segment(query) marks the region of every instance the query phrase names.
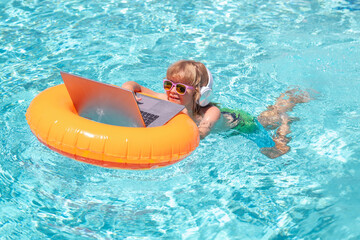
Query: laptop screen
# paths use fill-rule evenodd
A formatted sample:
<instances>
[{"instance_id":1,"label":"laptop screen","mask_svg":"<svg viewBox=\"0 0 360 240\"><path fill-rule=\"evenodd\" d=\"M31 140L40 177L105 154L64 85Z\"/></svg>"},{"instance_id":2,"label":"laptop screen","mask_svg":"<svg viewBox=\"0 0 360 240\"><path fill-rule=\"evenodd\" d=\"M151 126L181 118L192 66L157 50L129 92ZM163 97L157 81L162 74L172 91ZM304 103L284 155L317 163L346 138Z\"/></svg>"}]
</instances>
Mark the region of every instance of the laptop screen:
<instances>
[{"instance_id":1,"label":"laptop screen","mask_svg":"<svg viewBox=\"0 0 360 240\"><path fill-rule=\"evenodd\" d=\"M145 126L143 121L136 101L132 92L115 86L98 82L67 73L61 72L61 75L76 109L79 115L94 121L118 126L135 127L143 127Z\"/></svg>"}]
</instances>

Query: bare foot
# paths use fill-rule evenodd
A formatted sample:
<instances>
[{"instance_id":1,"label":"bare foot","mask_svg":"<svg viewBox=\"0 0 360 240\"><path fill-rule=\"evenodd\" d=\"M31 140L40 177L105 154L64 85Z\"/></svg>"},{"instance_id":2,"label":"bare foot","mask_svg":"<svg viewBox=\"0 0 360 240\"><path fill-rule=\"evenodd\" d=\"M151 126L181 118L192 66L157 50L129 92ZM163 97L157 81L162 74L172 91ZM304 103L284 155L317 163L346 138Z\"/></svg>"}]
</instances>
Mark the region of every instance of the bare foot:
<instances>
[{"instance_id":1,"label":"bare foot","mask_svg":"<svg viewBox=\"0 0 360 240\"><path fill-rule=\"evenodd\" d=\"M302 90L298 88L294 88L286 91L285 94L292 102L297 103L305 103L315 99L319 93L319 92L316 91L312 89Z\"/></svg>"},{"instance_id":2,"label":"bare foot","mask_svg":"<svg viewBox=\"0 0 360 240\"><path fill-rule=\"evenodd\" d=\"M292 89L288 94L288 91L287 91L289 98L292 102L296 104L297 103L304 103L308 102L312 99L307 91L300 90L294 91Z\"/></svg>"},{"instance_id":3,"label":"bare foot","mask_svg":"<svg viewBox=\"0 0 360 240\"><path fill-rule=\"evenodd\" d=\"M278 137L276 140L274 137L275 146L270 148L261 148L260 151L266 156L272 159L276 158L285 154L290 151L291 148L286 144L290 141L290 138L284 137Z\"/></svg>"},{"instance_id":4,"label":"bare foot","mask_svg":"<svg viewBox=\"0 0 360 240\"><path fill-rule=\"evenodd\" d=\"M287 153L290 149L286 151L282 151L276 148L277 147L272 147L270 148L262 148L261 147L260 152L263 154L268 157L272 159L274 159L283 155Z\"/></svg>"},{"instance_id":5,"label":"bare foot","mask_svg":"<svg viewBox=\"0 0 360 240\"><path fill-rule=\"evenodd\" d=\"M290 147L287 144L290 142L291 138L286 135L290 133L290 128L289 124L290 120L289 116L285 113L282 114L278 116L281 120L281 124L279 128L277 129L276 134L273 138L273 140L275 144L275 146L270 148L261 148L260 150L263 154L272 159L273 159L285 154L290 151Z\"/></svg>"}]
</instances>

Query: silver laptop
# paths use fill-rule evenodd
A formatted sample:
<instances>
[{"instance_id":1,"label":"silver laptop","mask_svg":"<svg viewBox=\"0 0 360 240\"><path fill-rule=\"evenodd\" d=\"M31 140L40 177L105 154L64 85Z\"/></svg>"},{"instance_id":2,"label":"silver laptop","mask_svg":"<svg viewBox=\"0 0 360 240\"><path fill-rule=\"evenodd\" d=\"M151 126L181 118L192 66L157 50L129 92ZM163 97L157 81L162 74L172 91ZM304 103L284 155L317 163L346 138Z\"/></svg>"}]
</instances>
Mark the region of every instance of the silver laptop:
<instances>
[{"instance_id":1,"label":"silver laptop","mask_svg":"<svg viewBox=\"0 0 360 240\"><path fill-rule=\"evenodd\" d=\"M141 101L137 102L133 92L116 86L102 83L64 72L61 73L62 78L77 111L80 116L102 123L120 126L133 127L154 127L163 125L185 108L185 106L137 93L138 97L141 97Z\"/></svg>"}]
</instances>

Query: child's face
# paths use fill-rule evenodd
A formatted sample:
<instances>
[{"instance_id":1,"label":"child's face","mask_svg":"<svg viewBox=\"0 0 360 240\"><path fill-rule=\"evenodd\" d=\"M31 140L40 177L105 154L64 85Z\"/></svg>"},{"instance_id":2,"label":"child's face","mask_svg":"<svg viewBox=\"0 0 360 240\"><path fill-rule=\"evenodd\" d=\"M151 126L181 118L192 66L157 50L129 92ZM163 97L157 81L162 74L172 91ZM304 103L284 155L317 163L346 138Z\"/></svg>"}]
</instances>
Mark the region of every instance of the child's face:
<instances>
[{"instance_id":1,"label":"child's face","mask_svg":"<svg viewBox=\"0 0 360 240\"><path fill-rule=\"evenodd\" d=\"M193 103L193 98L195 91L194 89L187 88L185 94L183 95L179 94L177 91L175 86L173 86L170 91L166 91L167 97L169 101L179 104L183 105L186 107L192 107ZM174 79L172 80L171 80L174 84L181 83L190 86L184 82L180 80L180 82Z\"/></svg>"}]
</instances>

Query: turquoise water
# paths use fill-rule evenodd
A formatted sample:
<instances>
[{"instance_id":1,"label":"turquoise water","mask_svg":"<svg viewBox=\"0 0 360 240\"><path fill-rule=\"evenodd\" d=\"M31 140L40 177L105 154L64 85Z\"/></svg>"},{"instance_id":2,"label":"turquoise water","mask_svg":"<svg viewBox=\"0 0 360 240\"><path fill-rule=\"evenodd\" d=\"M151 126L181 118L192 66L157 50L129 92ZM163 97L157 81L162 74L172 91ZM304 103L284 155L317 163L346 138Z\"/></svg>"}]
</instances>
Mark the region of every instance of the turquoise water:
<instances>
[{"instance_id":1,"label":"turquoise water","mask_svg":"<svg viewBox=\"0 0 360 240\"><path fill-rule=\"evenodd\" d=\"M0 239L356 239L360 238L360 191L358 186L360 179L360 112L359 108L360 80L360 1L234 1L109 1L0 1L0 92L0 143ZM161 82L168 65L180 59L195 59L205 63L215 76L216 101L227 107L241 108L255 115L261 113L282 92L293 86L318 91L317 99L297 106L290 115L302 118L291 126L291 152L272 161L261 154L254 143L241 136L226 137L220 134L213 134L207 137L190 157L169 167L148 171L130 171L106 169L81 163L54 153L37 141L28 128L24 114L32 99L42 90L61 83L60 70L119 85L128 80L134 80L161 92Z\"/></svg>"}]
</instances>

